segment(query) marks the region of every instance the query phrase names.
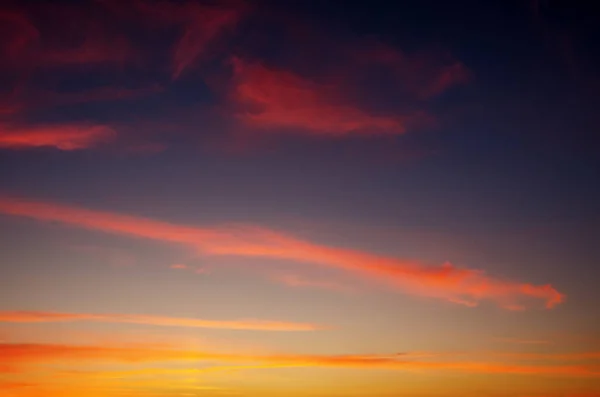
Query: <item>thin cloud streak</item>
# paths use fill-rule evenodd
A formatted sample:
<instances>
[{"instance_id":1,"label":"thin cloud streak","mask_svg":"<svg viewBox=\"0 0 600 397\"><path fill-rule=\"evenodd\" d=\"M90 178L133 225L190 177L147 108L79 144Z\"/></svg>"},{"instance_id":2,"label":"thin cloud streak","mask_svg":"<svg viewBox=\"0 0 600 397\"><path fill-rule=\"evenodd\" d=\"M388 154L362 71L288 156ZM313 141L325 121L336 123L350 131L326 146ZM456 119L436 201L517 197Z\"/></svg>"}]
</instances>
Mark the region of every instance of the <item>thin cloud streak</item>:
<instances>
[{"instance_id":1,"label":"thin cloud streak","mask_svg":"<svg viewBox=\"0 0 600 397\"><path fill-rule=\"evenodd\" d=\"M173 264L169 266L171 267L169 268L177 270L183 270L188 269L188 266L184 264Z\"/></svg>"},{"instance_id":2,"label":"thin cloud streak","mask_svg":"<svg viewBox=\"0 0 600 397\"><path fill-rule=\"evenodd\" d=\"M268 364L259 368L304 367L321 367L375 369L413 371L440 371L466 373L561 376L572 377L594 377L600 375L600 368L596 365L525 365L505 363L468 361L444 362L416 361L410 354L376 355L260 355L226 354L207 352L136 347L122 347L45 344L0 344L0 354L15 364L22 365L72 361L77 362L112 362L135 363L186 361L252 362Z\"/></svg>"},{"instance_id":3,"label":"thin cloud streak","mask_svg":"<svg viewBox=\"0 0 600 397\"><path fill-rule=\"evenodd\" d=\"M566 361L577 361L596 360L600 359L600 351L595 352L571 353L560 353L556 354L542 353L500 353L497 355L504 357L521 360L543 360Z\"/></svg>"},{"instance_id":4,"label":"thin cloud streak","mask_svg":"<svg viewBox=\"0 0 600 397\"><path fill-rule=\"evenodd\" d=\"M229 29L231 29L238 23L240 16L240 10L231 8L207 7L202 7L192 3L192 7L189 14L189 18L186 24L184 33L175 46L173 56L173 71L172 76L173 80L178 79L186 70L190 69L207 50L208 46Z\"/></svg>"},{"instance_id":5,"label":"thin cloud streak","mask_svg":"<svg viewBox=\"0 0 600 397\"><path fill-rule=\"evenodd\" d=\"M109 142L114 139L116 133L112 128L102 125L80 124L40 125L28 126L13 126L0 124L0 148L13 149L26 149L42 147L53 147L60 150L67 151L77 150L91 148Z\"/></svg>"},{"instance_id":6,"label":"thin cloud streak","mask_svg":"<svg viewBox=\"0 0 600 397\"><path fill-rule=\"evenodd\" d=\"M536 285L492 278L479 270L457 267L447 263L440 266L428 266L417 261L410 261L354 250L337 248L313 243L265 228L246 226L236 226L217 228L204 228L178 225L144 218L90 210L49 203L30 201L6 197L0 199L0 213L62 223L88 229L182 244L192 247L204 254L270 258L312 263L342 270L367 277L414 295L435 298L473 307L483 300L492 300L507 309L526 308L524 300L542 300L546 308L551 308L564 301L564 296L550 285Z\"/></svg>"},{"instance_id":7,"label":"thin cloud streak","mask_svg":"<svg viewBox=\"0 0 600 397\"><path fill-rule=\"evenodd\" d=\"M516 338L502 337L501 337L494 338L495 341L514 344L535 345L544 345L551 344L551 342L547 340L525 339Z\"/></svg>"},{"instance_id":8,"label":"thin cloud streak","mask_svg":"<svg viewBox=\"0 0 600 397\"><path fill-rule=\"evenodd\" d=\"M69 313L25 311L5 311L0 313L0 322L9 323L47 323L80 321L114 323L136 324L147 325L177 327L207 328L220 329L264 331L312 331L326 328L313 324L276 321L266 321L249 319L229 321L225 320L208 320L204 319L141 315L109 314Z\"/></svg>"},{"instance_id":9,"label":"thin cloud streak","mask_svg":"<svg viewBox=\"0 0 600 397\"><path fill-rule=\"evenodd\" d=\"M308 288L312 288L323 289L340 292L347 292L351 290L350 288L339 283L331 281L318 280L306 278L295 274L280 274L272 276L272 280L274 281L290 287Z\"/></svg>"}]
</instances>

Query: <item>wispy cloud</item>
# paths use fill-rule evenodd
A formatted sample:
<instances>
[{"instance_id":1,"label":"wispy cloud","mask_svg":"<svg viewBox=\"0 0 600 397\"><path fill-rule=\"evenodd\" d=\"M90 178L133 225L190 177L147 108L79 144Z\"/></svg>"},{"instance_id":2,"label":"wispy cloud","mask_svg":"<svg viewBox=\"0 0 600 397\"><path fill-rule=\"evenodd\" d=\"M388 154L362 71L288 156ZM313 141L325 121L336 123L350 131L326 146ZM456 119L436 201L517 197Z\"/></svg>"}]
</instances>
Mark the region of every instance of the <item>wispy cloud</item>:
<instances>
[{"instance_id":1,"label":"wispy cloud","mask_svg":"<svg viewBox=\"0 0 600 397\"><path fill-rule=\"evenodd\" d=\"M169 266L171 267L169 268L177 270L183 270L188 269L188 266L184 264L173 264Z\"/></svg>"},{"instance_id":2,"label":"wispy cloud","mask_svg":"<svg viewBox=\"0 0 600 397\"><path fill-rule=\"evenodd\" d=\"M37 8L19 7L0 10L0 18L11 25L11 33L7 36L0 38L0 47L11 62L12 66L31 68L38 68L59 67L77 65L96 65L123 64L134 59L132 48L129 41L124 35L120 35L116 29L110 29L104 21L96 15L91 7L69 7L57 4L40 4ZM42 14L46 17L50 17L59 23L51 25L52 29L48 29L47 25L34 24L35 16Z\"/></svg>"},{"instance_id":3,"label":"wispy cloud","mask_svg":"<svg viewBox=\"0 0 600 397\"><path fill-rule=\"evenodd\" d=\"M421 360L408 354L377 355L288 355L282 354L266 355L225 354L210 352L162 349L150 347L121 347L99 346L34 344L0 344L0 354L16 365L39 364L57 362L119 362L130 363L184 361L208 361L230 363L263 363L259 368L304 367L323 367L346 368L380 369L410 371L438 371L468 373L529 375L563 376L570 377L593 377L600 375L600 367L596 365L549 365L545 364L527 365L489 361L452 361L438 362Z\"/></svg>"},{"instance_id":4,"label":"wispy cloud","mask_svg":"<svg viewBox=\"0 0 600 397\"><path fill-rule=\"evenodd\" d=\"M457 267L447 263L440 266L429 266L423 263L399 259L356 250L344 249L314 243L268 229L249 226L234 226L215 228L205 228L179 225L145 218L91 210L56 204L4 197L0 199L0 213L62 223L88 229L188 245L205 254L273 258L312 263L342 270L378 281L414 295L436 298L473 307L483 300L491 300L506 308L512 309L516 306L524 308L529 300L541 300L548 309L564 301L564 296L550 285L537 285L493 278L480 270Z\"/></svg>"},{"instance_id":5,"label":"wispy cloud","mask_svg":"<svg viewBox=\"0 0 600 397\"><path fill-rule=\"evenodd\" d=\"M68 151L88 148L97 146L110 141L115 137L116 133L112 128L103 125L83 124L57 124L25 126L13 126L5 124L0 124L0 148L17 149L23 149L39 147L53 147L61 150Z\"/></svg>"},{"instance_id":6,"label":"wispy cloud","mask_svg":"<svg viewBox=\"0 0 600 397\"><path fill-rule=\"evenodd\" d=\"M186 12L185 25L183 34L175 46L173 54L173 65L172 78L177 79L188 69L192 67L197 60L202 57L209 48L209 45L220 37L225 32L232 29L237 23L241 15L241 8L226 7L204 7L194 3L188 3L191 7Z\"/></svg>"},{"instance_id":7,"label":"wispy cloud","mask_svg":"<svg viewBox=\"0 0 600 397\"><path fill-rule=\"evenodd\" d=\"M272 69L258 63L249 63L235 57L233 61L234 69L234 85L232 97L241 106L245 108L237 115L243 122L251 126L279 131L283 128L304 130L316 135L338 136L350 133L359 133L372 134L377 133L400 134L405 132L412 117L391 117L372 115L355 106L345 103L338 97L338 93L330 87L319 85L289 71Z\"/></svg>"},{"instance_id":8,"label":"wispy cloud","mask_svg":"<svg viewBox=\"0 0 600 397\"><path fill-rule=\"evenodd\" d=\"M324 328L315 324L274 321L250 320L213 320L144 315L108 314L73 313L22 311L2 311L0 315L0 322L11 323L40 323L71 322L80 321L137 324L160 326L206 328L263 331L310 331Z\"/></svg>"},{"instance_id":9,"label":"wispy cloud","mask_svg":"<svg viewBox=\"0 0 600 397\"><path fill-rule=\"evenodd\" d=\"M593 351L595 352L571 353L520 353L522 352L514 353L497 353L501 356L513 359L524 360L542 360L546 361L550 360L555 361L575 361L596 360L600 359L600 351Z\"/></svg>"},{"instance_id":10,"label":"wispy cloud","mask_svg":"<svg viewBox=\"0 0 600 397\"><path fill-rule=\"evenodd\" d=\"M128 19L140 22L148 28L153 29L164 27L169 27L177 29L179 33L171 48L171 76L174 81L194 67L202 60L208 58L220 49L218 45L225 35L232 32L243 15L246 8L242 1L223 3L225 2L216 2L211 4L192 1L170 2L154 2L142 0L130 3L133 8L129 10ZM127 6L118 2L111 2L112 10L122 14L126 11Z\"/></svg>"},{"instance_id":11,"label":"wispy cloud","mask_svg":"<svg viewBox=\"0 0 600 397\"><path fill-rule=\"evenodd\" d=\"M465 84L472 78L472 74L463 63L446 54L430 53L426 52L409 55L398 49L377 41L367 41L351 51L353 57L358 63L381 65L391 71L396 85L410 98L414 100L426 100L440 95L454 87Z\"/></svg>"},{"instance_id":12,"label":"wispy cloud","mask_svg":"<svg viewBox=\"0 0 600 397\"><path fill-rule=\"evenodd\" d=\"M295 274L288 273L286 274L276 274L271 277L272 280L290 287L311 288L323 289L341 292L347 292L351 290L351 288L340 283L333 281L315 279L309 278Z\"/></svg>"},{"instance_id":13,"label":"wispy cloud","mask_svg":"<svg viewBox=\"0 0 600 397\"><path fill-rule=\"evenodd\" d=\"M551 342L547 340L535 339L523 339L519 338L503 337L497 337L493 340L500 342L513 344L534 345L542 345L551 344Z\"/></svg>"}]
</instances>

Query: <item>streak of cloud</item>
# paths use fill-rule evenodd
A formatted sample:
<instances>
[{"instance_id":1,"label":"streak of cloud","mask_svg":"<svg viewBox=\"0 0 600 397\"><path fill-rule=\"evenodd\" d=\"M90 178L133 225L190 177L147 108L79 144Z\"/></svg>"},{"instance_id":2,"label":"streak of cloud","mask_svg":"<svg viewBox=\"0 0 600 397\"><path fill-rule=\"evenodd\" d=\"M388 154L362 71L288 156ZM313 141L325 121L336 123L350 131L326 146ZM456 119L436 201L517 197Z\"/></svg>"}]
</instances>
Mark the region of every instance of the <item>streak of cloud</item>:
<instances>
[{"instance_id":1,"label":"streak of cloud","mask_svg":"<svg viewBox=\"0 0 600 397\"><path fill-rule=\"evenodd\" d=\"M307 278L299 275L293 274L279 274L272 277L273 281L277 282L290 287L311 288L323 289L341 292L346 292L350 290L350 288L334 281L318 280Z\"/></svg>"},{"instance_id":2,"label":"streak of cloud","mask_svg":"<svg viewBox=\"0 0 600 397\"><path fill-rule=\"evenodd\" d=\"M493 278L479 270L457 267L448 263L438 266L429 266L424 263L377 255L372 253L317 244L264 228L248 226L234 226L215 228L205 228L179 225L145 218L91 210L56 204L5 197L0 199L0 213L62 223L87 229L182 244L192 247L204 254L270 258L312 263L342 270L369 278L394 287L413 295L436 298L473 307L483 300L490 300L510 309L517 305L524 308L525 300L541 300L548 309L564 301L564 295L550 285L537 285Z\"/></svg>"},{"instance_id":3,"label":"streak of cloud","mask_svg":"<svg viewBox=\"0 0 600 397\"><path fill-rule=\"evenodd\" d=\"M132 2L133 8L128 16L129 19L136 19L151 28L164 27L175 27L180 33L172 45L171 55L171 80L177 80L201 61L207 58L219 48L215 47L225 35L233 31L243 15L246 8L242 2L216 3L210 4L193 1L172 2L164 1L148 1L141 0ZM109 6L117 13L124 13L124 6L118 2L109 2Z\"/></svg>"},{"instance_id":4,"label":"streak of cloud","mask_svg":"<svg viewBox=\"0 0 600 397\"><path fill-rule=\"evenodd\" d=\"M116 133L113 129L105 125L77 124L67 124L20 126L13 126L5 124L0 124L0 148L15 149L24 149L42 147L53 147L65 151L69 151L90 148L109 142L115 137Z\"/></svg>"},{"instance_id":5,"label":"streak of cloud","mask_svg":"<svg viewBox=\"0 0 600 397\"><path fill-rule=\"evenodd\" d=\"M524 360L541 360L548 361L546 360L561 361L575 361L596 360L600 359L600 351L592 351L594 352L572 353L499 353L499 355L505 357L513 359Z\"/></svg>"},{"instance_id":6,"label":"streak of cloud","mask_svg":"<svg viewBox=\"0 0 600 397\"><path fill-rule=\"evenodd\" d=\"M180 270L188 269L188 266L184 264L174 264L170 265L170 267L171 269Z\"/></svg>"},{"instance_id":7,"label":"streak of cloud","mask_svg":"<svg viewBox=\"0 0 600 397\"><path fill-rule=\"evenodd\" d=\"M518 338L502 337L498 337L493 339L499 342L501 342L514 344L533 345L544 345L551 344L551 342L547 340L535 339L524 339Z\"/></svg>"},{"instance_id":8,"label":"streak of cloud","mask_svg":"<svg viewBox=\"0 0 600 397\"><path fill-rule=\"evenodd\" d=\"M265 331L310 331L324 328L315 324L274 321L248 320L211 320L191 318L183 318L159 316L141 315L108 314L70 313L23 311L5 311L0 313L0 322L11 323L45 323L82 321L116 323L136 324L160 326L204 328Z\"/></svg>"},{"instance_id":9,"label":"streak of cloud","mask_svg":"<svg viewBox=\"0 0 600 397\"><path fill-rule=\"evenodd\" d=\"M191 68L194 64L207 50L209 44L217 39L227 30L235 26L240 17L240 10L233 8L225 8L211 7L213 8L200 7L192 3L194 6L188 15L189 19L185 24L185 29L184 33L175 46L173 56L173 66L172 78L177 79L187 70Z\"/></svg>"},{"instance_id":10,"label":"streak of cloud","mask_svg":"<svg viewBox=\"0 0 600 397\"><path fill-rule=\"evenodd\" d=\"M437 371L467 373L559 376L571 377L594 377L600 375L600 368L596 365L526 365L507 363L470 361L436 362L415 360L410 354L378 355L257 355L225 354L206 352L136 347L131 348L125 347L36 344L0 344L0 354L15 364L22 365L61 362L112 362L135 363L181 361L206 361L230 363L250 362L266 364L259 368L306 367L321 367L375 369L410 371Z\"/></svg>"}]
</instances>

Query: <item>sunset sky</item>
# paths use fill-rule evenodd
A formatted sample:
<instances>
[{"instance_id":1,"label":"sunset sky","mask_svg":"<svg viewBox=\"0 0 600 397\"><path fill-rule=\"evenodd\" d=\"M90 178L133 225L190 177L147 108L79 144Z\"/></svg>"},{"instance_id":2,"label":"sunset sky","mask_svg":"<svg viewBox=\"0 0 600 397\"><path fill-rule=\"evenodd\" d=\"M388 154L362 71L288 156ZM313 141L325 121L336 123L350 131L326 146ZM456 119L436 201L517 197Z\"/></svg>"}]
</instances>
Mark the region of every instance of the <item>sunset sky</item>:
<instances>
[{"instance_id":1,"label":"sunset sky","mask_svg":"<svg viewBox=\"0 0 600 397\"><path fill-rule=\"evenodd\" d=\"M0 1L0 397L171 397L180 396L303 397L600 397L600 147L594 139L600 130L600 19L591 2L558 0L368 1L152 1L148 0L16 1Z\"/></svg>"}]
</instances>

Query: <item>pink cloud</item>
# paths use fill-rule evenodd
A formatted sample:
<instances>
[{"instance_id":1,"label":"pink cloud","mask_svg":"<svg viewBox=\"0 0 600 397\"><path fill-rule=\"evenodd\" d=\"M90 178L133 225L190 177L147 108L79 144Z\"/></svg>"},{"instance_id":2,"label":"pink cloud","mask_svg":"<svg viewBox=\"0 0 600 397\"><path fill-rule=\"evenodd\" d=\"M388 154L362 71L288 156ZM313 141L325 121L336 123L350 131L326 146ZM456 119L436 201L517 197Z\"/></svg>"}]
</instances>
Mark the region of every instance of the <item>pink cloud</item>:
<instances>
[{"instance_id":1,"label":"pink cloud","mask_svg":"<svg viewBox=\"0 0 600 397\"><path fill-rule=\"evenodd\" d=\"M469 306L476 306L483 300L492 300L502 307L510 309L517 304L524 307L534 300L542 301L547 309L564 302L565 296L549 284L539 285L495 278L480 270L458 267L448 263L438 266L431 266L418 261L383 256L365 251L339 248L299 239L293 236L255 226L235 226L206 228L180 225L145 218L91 210L50 203L31 201L6 197L0 199L0 213L62 223L87 229L145 238L186 245L194 248L202 254L269 258L311 263L348 272L393 287L410 294L440 299Z\"/></svg>"}]
</instances>

